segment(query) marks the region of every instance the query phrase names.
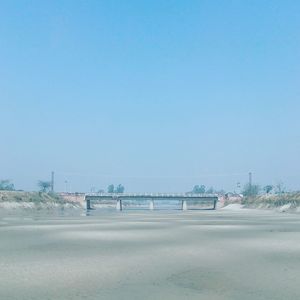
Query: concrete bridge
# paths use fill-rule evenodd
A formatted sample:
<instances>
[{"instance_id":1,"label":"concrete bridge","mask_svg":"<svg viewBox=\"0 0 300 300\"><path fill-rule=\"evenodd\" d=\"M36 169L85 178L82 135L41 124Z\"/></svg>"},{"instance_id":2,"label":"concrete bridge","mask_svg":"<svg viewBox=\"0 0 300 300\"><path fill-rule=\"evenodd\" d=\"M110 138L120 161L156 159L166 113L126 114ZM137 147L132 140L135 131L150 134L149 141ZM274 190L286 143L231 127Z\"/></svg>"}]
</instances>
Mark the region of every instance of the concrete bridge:
<instances>
[{"instance_id":1,"label":"concrete bridge","mask_svg":"<svg viewBox=\"0 0 300 300\"><path fill-rule=\"evenodd\" d=\"M153 193L149 194L134 194L124 193L120 194L112 193L91 193L85 195L86 207L88 210L93 208L91 204L93 200L97 201L106 200L110 200L115 201L116 209L120 211L123 209L123 200L133 200L141 202L146 200L149 201L149 209L154 211L155 207L155 201L159 200L160 201L181 201L181 210L188 210L188 205L190 201L201 203L205 203L209 202L212 206L208 209L215 210L218 199L218 196L214 194L164 194L160 193L156 194Z\"/></svg>"}]
</instances>

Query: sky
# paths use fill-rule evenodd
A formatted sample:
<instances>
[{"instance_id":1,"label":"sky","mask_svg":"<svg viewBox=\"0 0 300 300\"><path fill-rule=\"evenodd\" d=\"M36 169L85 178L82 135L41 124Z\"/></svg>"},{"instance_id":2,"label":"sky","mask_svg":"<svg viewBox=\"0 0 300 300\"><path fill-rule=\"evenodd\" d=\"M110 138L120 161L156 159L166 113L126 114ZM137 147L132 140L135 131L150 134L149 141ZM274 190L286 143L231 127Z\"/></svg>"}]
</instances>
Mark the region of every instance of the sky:
<instances>
[{"instance_id":1,"label":"sky","mask_svg":"<svg viewBox=\"0 0 300 300\"><path fill-rule=\"evenodd\" d=\"M0 0L0 119L1 133L0 156L0 179L12 179L17 189L36 190L38 180L50 180L51 171L55 171L55 191L85 192L106 188L108 184L123 184L127 192L185 192L200 184L230 191L236 190L237 183L246 184L250 170L253 174L253 182L261 185L283 183L287 189L300 189L300 2L296 0L209 1L153 0L46 1Z\"/></svg>"}]
</instances>

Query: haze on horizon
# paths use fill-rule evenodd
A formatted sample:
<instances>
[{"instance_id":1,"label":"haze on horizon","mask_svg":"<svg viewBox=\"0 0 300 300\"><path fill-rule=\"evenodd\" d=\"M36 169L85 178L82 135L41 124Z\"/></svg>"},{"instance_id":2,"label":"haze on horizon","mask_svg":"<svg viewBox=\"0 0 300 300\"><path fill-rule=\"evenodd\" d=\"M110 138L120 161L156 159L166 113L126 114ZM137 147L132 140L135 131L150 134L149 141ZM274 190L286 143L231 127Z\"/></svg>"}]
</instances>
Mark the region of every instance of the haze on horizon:
<instances>
[{"instance_id":1,"label":"haze on horizon","mask_svg":"<svg viewBox=\"0 0 300 300\"><path fill-rule=\"evenodd\" d=\"M287 188L299 190L300 174L299 154L300 150L300 83L300 1L181 1L177 0L159 1L0 1L0 123L2 130L0 153L1 160L0 179L13 179L17 189L35 190L37 179L49 179L52 169L56 175L56 189L63 191L67 180L71 191L89 191L91 187L104 188L111 183L122 183L128 191L186 192L196 184L203 184L221 189L234 190L237 182L246 183L249 170L253 172L254 182L262 185L282 181Z\"/></svg>"}]
</instances>

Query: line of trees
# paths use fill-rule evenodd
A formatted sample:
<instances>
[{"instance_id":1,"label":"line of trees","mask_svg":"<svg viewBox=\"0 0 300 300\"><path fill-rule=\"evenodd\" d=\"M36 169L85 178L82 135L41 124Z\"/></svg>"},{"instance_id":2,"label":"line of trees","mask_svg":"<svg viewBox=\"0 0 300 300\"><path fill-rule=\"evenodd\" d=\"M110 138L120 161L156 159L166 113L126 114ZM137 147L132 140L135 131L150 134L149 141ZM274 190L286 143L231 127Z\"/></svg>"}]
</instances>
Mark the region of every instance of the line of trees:
<instances>
[{"instance_id":1,"label":"line of trees","mask_svg":"<svg viewBox=\"0 0 300 300\"><path fill-rule=\"evenodd\" d=\"M275 194L282 194L287 192L285 187L282 182L280 182L275 185L271 185L269 184L262 187L261 186L256 184L252 184L250 185L249 183L245 185L241 192L244 196L256 196L262 192L266 194L274 193ZM222 191L218 191L211 187L207 189L205 185L195 185L191 191L187 193L196 194L210 194L214 193L225 194L225 191L221 190Z\"/></svg>"},{"instance_id":2,"label":"line of trees","mask_svg":"<svg viewBox=\"0 0 300 300\"><path fill-rule=\"evenodd\" d=\"M256 184L249 184L249 183L245 185L241 192L245 196L256 196L263 191L266 194L274 193L277 194L282 194L287 192L285 187L281 181L275 185L268 184L262 187ZM222 191L217 191L212 187L207 189L205 185L195 185L192 190L187 193L196 194L207 194L218 193L225 194L225 191L221 190ZM10 191L14 191L15 187L12 181L7 179L3 179L5 180L0 180L0 190ZM39 180L37 184L40 192L46 193L51 191L51 181L47 181ZM121 184L116 185L110 184L107 188L107 193L124 193L125 187ZM104 192L104 190L99 190L99 192Z\"/></svg>"},{"instance_id":3,"label":"line of trees","mask_svg":"<svg viewBox=\"0 0 300 300\"><path fill-rule=\"evenodd\" d=\"M37 183L38 189L39 187L39 191L44 193L48 193L51 191L51 187L52 187L51 181L39 180ZM4 180L0 180L0 191L14 191L15 189L15 187L11 180L6 179ZM125 189L125 187L121 184L119 184L115 186L114 184L110 184L107 188L107 192L110 193L124 193ZM99 190L99 192L104 192L104 190Z\"/></svg>"},{"instance_id":4,"label":"line of trees","mask_svg":"<svg viewBox=\"0 0 300 300\"><path fill-rule=\"evenodd\" d=\"M125 188L122 184L118 184L115 188L114 184L110 184L107 189L107 192L110 193L124 193L125 189Z\"/></svg>"},{"instance_id":5,"label":"line of trees","mask_svg":"<svg viewBox=\"0 0 300 300\"><path fill-rule=\"evenodd\" d=\"M280 182L275 185L271 185L269 184L267 185L262 188L258 185L256 184L249 184L249 183L245 185L243 191L242 189L242 194L245 196L257 196L262 190L265 194L269 194L272 192L276 194L282 194L286 192L286 189L283 183L281 182Z\"/></svg>"},{"instance_id":6,"label":"line of trees","mask_svg":"<svg viewBox=\"0 0 300 300\"><path fill-rule=\"evenodd\" d=\"M0 190L5 191L15 191L15 187L11 180L5 179L4 180L0 180ZM51 189L51 182L49 181L45 181L39 180L37 184L41 192L49 192Z\"/></svg>"}]
</instances>

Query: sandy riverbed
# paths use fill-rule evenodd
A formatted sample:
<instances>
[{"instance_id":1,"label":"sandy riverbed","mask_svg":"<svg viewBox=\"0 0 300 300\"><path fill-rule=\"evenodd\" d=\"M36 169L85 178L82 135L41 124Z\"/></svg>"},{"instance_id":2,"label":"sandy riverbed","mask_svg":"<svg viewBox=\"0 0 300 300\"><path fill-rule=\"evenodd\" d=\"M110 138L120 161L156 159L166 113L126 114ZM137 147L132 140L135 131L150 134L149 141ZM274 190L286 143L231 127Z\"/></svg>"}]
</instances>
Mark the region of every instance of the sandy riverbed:
<instances>
[{"instance_id":1,"label":"sandy riverbed","mask_svg":"<svg viewBox=\"0 0 300 300\"><path fill-rule=\"evenodd\" d=\"M107 212L97 213L91 216L74 216L30 215L16 216L12 214L0 216L0 299L32 300L121 299L210 299L215 300L252 299L299 299L300 287L298 283L300 276L300 219L298 215L253 210L221 211L176 211L172 212L156 211Z\"/></svg>"}]
</instances>

